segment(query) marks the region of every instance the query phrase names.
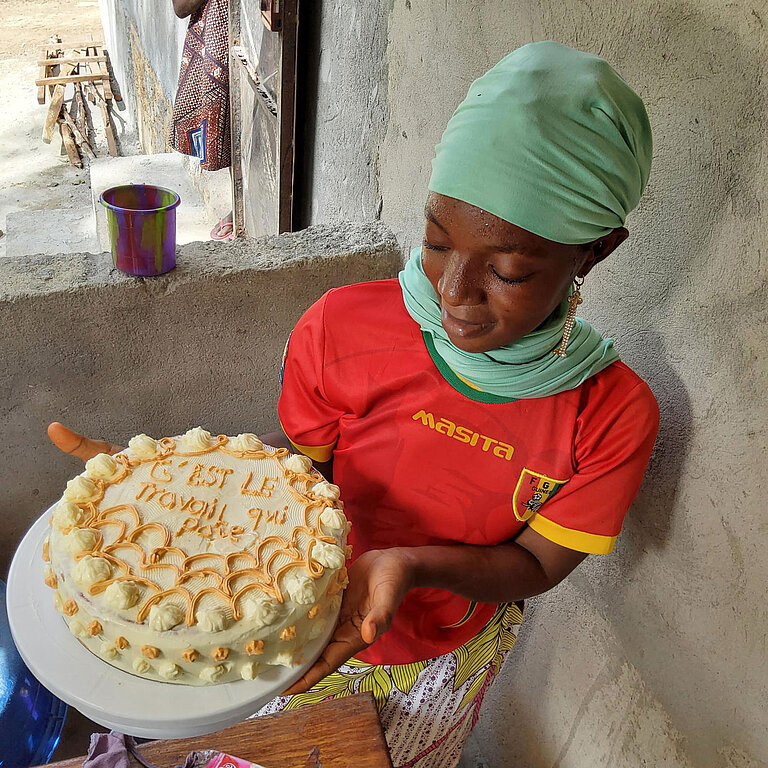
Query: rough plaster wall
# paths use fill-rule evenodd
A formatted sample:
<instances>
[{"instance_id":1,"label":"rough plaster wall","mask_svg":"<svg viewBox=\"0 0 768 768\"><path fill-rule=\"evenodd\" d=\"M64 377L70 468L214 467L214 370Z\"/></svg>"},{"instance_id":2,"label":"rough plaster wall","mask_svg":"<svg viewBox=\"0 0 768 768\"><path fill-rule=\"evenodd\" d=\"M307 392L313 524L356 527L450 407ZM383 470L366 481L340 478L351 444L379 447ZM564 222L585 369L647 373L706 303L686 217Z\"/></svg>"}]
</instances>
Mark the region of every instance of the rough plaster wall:
<instances>
[{"instance_id":1,"label":"rough plaster wall","mask_svg":"<svg viewBox=\"0 0 768 768\"><path fill-rule=\"evenodd\" d=\"M121 129L127 139L137 139L142 152L150 153L167 151L166 140L172 105L175 97L182 49L188 21L176 18L170 1L157 3L153 0L99 0L106 47L110 53L111 65L125 102L125 108L121 116L124 121Z\"/></svg>"},{"instance_id":2,"label":"rough plaster wall","mask_svg":"<svg viewBox=\"0 0 768 768\"><path fill-rule=\"evenodd\" d=\"M299 73L308 85L307 102L307 118L315 123L309 137L304 172L310 190L311 204L308 221L315 223L333 221L343 211L346 218L377 219L381 208L381 195L378 182L379 154L387 119L386 71L384 67L388 16L391 1L349 0L343 3L317 0L304 11L299 23L313 27L311 34L303 39L312 49L310 60L317 71Z\"/></svg>"},{"instance_id":3,"label":"rough plaster wall","mask_svg":"<svg viewBox=\"0 0 768 768\"><path fill-rule=\"evenodd\" d=\"M337 224L329 227L317 226L292 235L231 243L195 243L179 248L177 268L164 277L132 279L112 269L109 254L25 257L0 259L0 328L14 330L0 335L0 486L3 490L0 506L0 574L5 572L14 548L28 526L60 495L67 479L77 470L77 462L57 451L45 437L45 426L57 419L84 433L124 444L133 434L174 435L200 423L215 433L236 434L243 431L273 431L277 425L276 408L279 365L286 339L304 309L332 286L392 276L400 263L399 249L391 234L381 224Z\"/></svg>"},{"instance_id":4,"label":"rough plaster wall","mask_svg":"<svg viewBox=\"0 0 768 768\"><path fill-rule=\"evenodd\" d=\"M752 767L768 764L768 692L766 582L766 403L766 208L759 203L768 181L766 154L766 3L652 0L623 4L604 0L520 1L397 0L389 20L387 60L389 121L379 160L382 217L405 247L418 243L423 225L422 211L433 149L449 116L473 80L510 50L531 40L552 39L606 56L645 99L655 133L654 169L643 202L629 220L630 240L587 280L583 314L616 340L623 358L651 383L662 410L661 433L647 478L613 556L591 558L564 586L537 601L503 674L488 699L464 764L569 768L600 766L679 765L701 768Z\"/></svg>"}]
</instances>

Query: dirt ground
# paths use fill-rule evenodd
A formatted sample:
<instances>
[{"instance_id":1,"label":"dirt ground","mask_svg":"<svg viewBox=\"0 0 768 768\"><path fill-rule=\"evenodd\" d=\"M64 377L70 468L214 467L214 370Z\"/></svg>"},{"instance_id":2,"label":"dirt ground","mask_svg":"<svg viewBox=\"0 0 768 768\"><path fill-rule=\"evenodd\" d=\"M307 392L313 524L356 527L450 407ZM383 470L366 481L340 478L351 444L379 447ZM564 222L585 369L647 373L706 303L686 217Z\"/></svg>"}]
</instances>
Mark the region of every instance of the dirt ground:
<instances>
[{"instance_id":1,"label":"dirt ground","mask_svg":"<svg viewBox=\"0 0 768 768\"><path fill-rule=\"evenodd\" d=\"M40 138L48 106L38 104L35 80L39 75L40 47L55 33L64 41L103 40L97 0L0 0L0 93L3 97L3 129L0 133L0 229L7 232L6 216L17 211L90 206L90 194L87 169L79 170L70 165L61 147L61 141L57 131L51 144L45 145ZM5 237L0 237L0 257L5 255Z\"/></svg>"}]
</instances>

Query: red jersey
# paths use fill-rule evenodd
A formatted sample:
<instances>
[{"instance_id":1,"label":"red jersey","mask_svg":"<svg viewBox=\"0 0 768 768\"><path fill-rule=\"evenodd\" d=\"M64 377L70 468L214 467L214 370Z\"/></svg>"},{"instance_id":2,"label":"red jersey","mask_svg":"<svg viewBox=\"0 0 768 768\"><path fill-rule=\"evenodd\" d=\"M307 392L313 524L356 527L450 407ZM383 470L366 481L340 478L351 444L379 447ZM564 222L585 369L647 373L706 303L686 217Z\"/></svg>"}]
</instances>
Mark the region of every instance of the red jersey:
<instances>
[{"instance_id":1,"label":"red jersey","mask_svg":"<svg viewBox=\"0 0 768 768\"><path fill-rule=\"evenodd\" d=\"M333 480L339 486L352 527L353 559L370 550L399 546L468 544L497 545L510 540L526 525L559 545L588 553L610 553L640 484L654 443L658 425L658 406L647 384L622 362L616 362L570 391L535 399L511 400L475 390L456 375L437 354L430 340L406 311L397 279L350 285L328 292L304 314L290 337L285 356L279 414L283 430L298 449L315 460L326 461L333 455ZM357 658L370 663L404 664L450 652L483 629L497 606L477 604L447 591L421 588L410 591L395 616L391 629Z\"/></svg>"}]
</instances>

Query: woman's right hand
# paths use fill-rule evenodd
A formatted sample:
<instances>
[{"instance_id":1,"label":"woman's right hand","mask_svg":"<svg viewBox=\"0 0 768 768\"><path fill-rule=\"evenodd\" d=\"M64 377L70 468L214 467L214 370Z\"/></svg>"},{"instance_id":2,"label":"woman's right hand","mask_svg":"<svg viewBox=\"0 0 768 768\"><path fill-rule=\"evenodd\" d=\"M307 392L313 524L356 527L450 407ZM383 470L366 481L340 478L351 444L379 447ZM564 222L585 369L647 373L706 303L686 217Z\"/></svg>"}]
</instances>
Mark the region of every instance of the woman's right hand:
<instances>
[{"instance_id":1,"label":"woman's right hand","mask_svg":"<svg viewBox=\"0 0 768 768\"><path fill-rule=\"evenodd\" d=\"M52 422L47 429L47 433L52 442L62 451L85 461L100 453L114 454L123 449L104 441L92 440L71 430L58 422Z\"/></svg>"}]
</instances>

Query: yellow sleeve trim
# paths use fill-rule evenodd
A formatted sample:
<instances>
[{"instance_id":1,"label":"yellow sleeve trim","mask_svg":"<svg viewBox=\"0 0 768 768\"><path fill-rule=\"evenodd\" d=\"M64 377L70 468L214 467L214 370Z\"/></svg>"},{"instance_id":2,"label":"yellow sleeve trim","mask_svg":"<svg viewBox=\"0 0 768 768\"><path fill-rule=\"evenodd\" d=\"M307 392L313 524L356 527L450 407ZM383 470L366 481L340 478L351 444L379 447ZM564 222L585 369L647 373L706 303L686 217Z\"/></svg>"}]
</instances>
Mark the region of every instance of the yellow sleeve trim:
<instances>
[{"instance_id":1,"label":"yellow sleeve trim","mask_svg":"<svg viewBox=\"0 0 768 768\"><path fill-rule=\"evenodd\" d=\"M570 549L590 554L608 554L613 550L617 537L588 533L564 527L545 518L539 514L535 514L528 520L528 524L531 529L553 542Z\"/></svg>"},{"instance_id":2,"label":"yellow sleeve trim","mask_svg":"<svg viewBox=\"0 0 768 768\"><path fill-rule=\"evenodd\" d=\"M326 462L330 460L332 456L335 443L321 446L307 446L301 445L293 441L288 434L280 421L280 426L286 436L297 451L307 456L315 462Z\"/></svg>"}]
</instances>

